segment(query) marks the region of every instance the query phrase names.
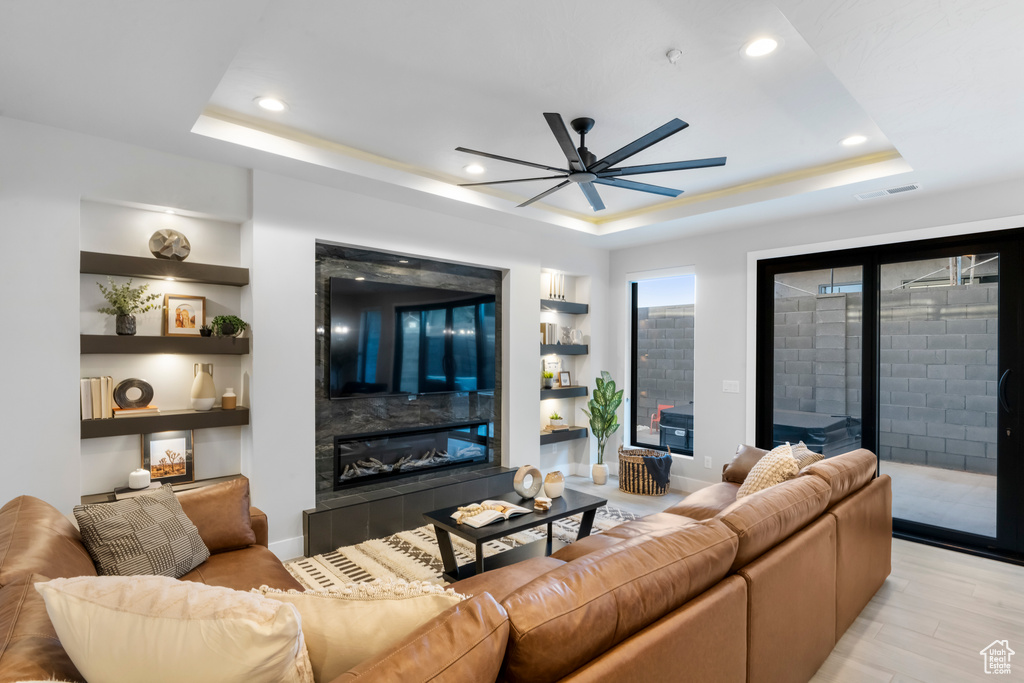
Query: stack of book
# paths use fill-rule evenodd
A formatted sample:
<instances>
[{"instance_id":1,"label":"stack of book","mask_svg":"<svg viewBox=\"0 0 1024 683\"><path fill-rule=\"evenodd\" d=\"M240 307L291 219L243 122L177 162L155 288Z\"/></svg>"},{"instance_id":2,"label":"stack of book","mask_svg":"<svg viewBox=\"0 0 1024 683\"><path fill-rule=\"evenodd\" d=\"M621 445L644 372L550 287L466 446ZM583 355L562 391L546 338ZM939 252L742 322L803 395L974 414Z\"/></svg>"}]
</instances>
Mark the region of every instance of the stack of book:
<instances>
[{"instance_id":1,"label":"stack of book","mask_svg":"<svg viewBox=\"0 0 1024 683\"><path fill-rule=\"evenodd\" d=\"M152 415L159 414L159 410L156 406L148 405L149 406L138 408L125 408L113 407L113 418L120 418L145 415Z\"/></svg>"},{"instance_id":2,"label":"stack of book","mask_svg":"<svg viewBox=\"0 0 1024 683\"><path fill-rule=\"evenodd\" d=\"M113 417L113 385L112 376L81 378L81 409L82 419L100 419Z\"/></svg>"}]
</instances>

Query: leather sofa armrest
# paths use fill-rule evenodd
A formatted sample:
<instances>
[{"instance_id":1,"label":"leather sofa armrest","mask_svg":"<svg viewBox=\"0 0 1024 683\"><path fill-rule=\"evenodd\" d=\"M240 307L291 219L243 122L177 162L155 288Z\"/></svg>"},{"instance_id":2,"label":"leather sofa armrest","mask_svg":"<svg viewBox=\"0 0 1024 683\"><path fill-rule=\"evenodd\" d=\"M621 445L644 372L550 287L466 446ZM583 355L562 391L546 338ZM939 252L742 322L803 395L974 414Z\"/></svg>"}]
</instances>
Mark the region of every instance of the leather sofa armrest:
<instances>
[{"instance_id":1,"label":"leather sofa armrest","mask_svg":"<svg viewBox=\"0 0 1024 683\"><path fill-rule=\"evenodd\" d=\"M268 521L266 513L254 506L249 506L251 525L256 537L255 544L268 547Z\"/></svg>"}]
</instances>

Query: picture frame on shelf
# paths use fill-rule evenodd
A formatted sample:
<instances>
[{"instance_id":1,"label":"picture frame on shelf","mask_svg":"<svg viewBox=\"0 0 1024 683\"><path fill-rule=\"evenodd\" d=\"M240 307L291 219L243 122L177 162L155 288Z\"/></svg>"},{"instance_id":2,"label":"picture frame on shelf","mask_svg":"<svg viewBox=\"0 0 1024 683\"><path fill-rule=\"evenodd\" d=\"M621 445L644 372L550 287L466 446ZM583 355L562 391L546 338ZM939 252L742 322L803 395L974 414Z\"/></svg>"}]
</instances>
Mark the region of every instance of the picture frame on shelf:
<instances>
[{"instance_id":1,"label":"picture frame on shelf","mask_svg":"<svg viewBox=\"0 0 1024 683\"><path fill-rule=\"evenodd\" d=\"M570 371L563 370L558 373L559 383L559 387L567 387L571 386L571 376Z\"/></svg>"},{"instance_id":2,"label":"picture frame on shelf","mask_svg":"<svg viewBox=\"0 0 1024 683\"><path fill-rule=\"evenodd\" d=\"M194 451L192 430L177 430L145 434L141 435L142 452L141 467L151 472L151 481L161 483L184 483L194 481Z\"/></svg>"},{"instance_id":3,"label":"picture frame on shelf","mask_svg":"<svg viewBox=\"0 0 1024 683\"><path fill-rule=\"evenodd\" d=\"M200 296L169 294L165 294L164 301L164 336L200 336L200 328L206 325L206 297Z\"/></svg>"}]
</instances>

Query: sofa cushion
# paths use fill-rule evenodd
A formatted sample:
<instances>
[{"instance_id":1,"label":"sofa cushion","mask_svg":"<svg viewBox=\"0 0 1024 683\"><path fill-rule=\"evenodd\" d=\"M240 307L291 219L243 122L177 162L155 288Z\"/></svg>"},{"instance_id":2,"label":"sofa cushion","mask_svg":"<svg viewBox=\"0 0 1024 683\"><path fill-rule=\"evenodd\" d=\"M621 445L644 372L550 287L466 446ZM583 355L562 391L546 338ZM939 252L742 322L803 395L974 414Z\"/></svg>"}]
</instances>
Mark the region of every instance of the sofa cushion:
<instances>
[{"instance_id":1,"label":"sofa cushion","mask_svg":"<svg viewBox=\"0 0 1024 683\"><path fill-rule=\"evenodd\" d=\"M504 680L538 683L560 679L670 612L724 577L736 553L737 541L734 534L718 520L707 520L676 528L666 528L587 555L543 575L508 596L502 603L509 615L510 635L503 672Z\"/></svg>"},{"instance_id":2,"label":"sofa cushion","mask_svg":"<svg viewBox=\"0 0 1024 683\"><path fill-rule=\"evenodd\" d=\"M606 535L613 538L626 539L632 538L660 530L678 528L698 521L682 515L662 512L648 515L644 517L621 524L608 530L600 535Z\"/></svg>"},{"instance_id":3,"label":"sofa cushion","mask_svg":"<svg viewBox=\"0 0 1024 683\"><path fill-rule=\"evenodd\" d=\"M831 487L829 506L834 505L853 492L861 488L874 478L877 471L877 458L874 453L866 449L859 449L846 453L837 455L816 463L807 468L806 474L821 478Z\"/></svg>"},{"instance_id":4,"label":"sofa cushion","mask_svg":"<svg viewBox=\"0 0 1024 683\"><path fill-rule=\"evenodd\" d=\"M96 569L74 525L54 507L39 499L29 496L21 496L10 501L0 509L0 586L6 585L29 573L37 572L53 578L86 575L96 576Z\"/></svg>"},{"instance_id":5,"label":"sofa cushion","mask_svg":"<svg viewBox=\"0 0 1024 683\"><path fill-rule=\"evenodd\" d=\"M827 506L831 490L823 481L813 477L798 477L738 500L721 514L719 519L737 534L739 546L732 567L733 571L747 564L807 525L821 514Z\"/></svg>"},{"instance_id":6,"label":"sofa cushion","mask_svg":"<svg viewBox=\"0 0 1024 683\"><path fill-rule=\"evenodd\" d=\"M565 564L566 559L553 555L549 557L536 557L475 575L449 585L451 589L459 593L470 595L477 595L486 592L499 602L515 590L539 576ZM565 546L562 550L566 550L592 538L599 538L603 534L597 534Z\"/></svg>"},{"instance_id":7,"label":"sofa cushion","mask_svg":"<svg viewBox=\"0 0 1024 683\"><path fill-rule=\"evenodd\" d=\"M467 597L429 582L377 580L372 582L353 584L328 591L281 591L264 586L252 591L268 598L295 605L301 617L301 625L315 681L326 683L371 657L390 650L414 630Z\"/></svg>"},{"instance_id":8,"label":"sofa cushion","mask_svg":"<svg viewBox=\"0 0 1024 683\"><path fill-rule=\"evenodd\" d=\"M729 482L737 484L742 484L752 468L768 451L752 446L744 444L739 444L735 455L732 461L725 469L722 476L723 482Z\"/></svg>"},{"instance_id":9,"label":"sofa cushion","mask_svg":"<svg viewBox=\"0 0 1024 683\"><path fill-rule=\"evenodd\" d=\"M183 580L241 590L247 590L265 585L284 590L293 589L302 590L303 586L291 575L273 552L260 545L255 545L226 553L220 553L213 555L193 570L180 578Z\"/></svg>"},{"instance_id":10,"label":"sofa cushion","mask_svg":"<svg viewBox=\"0 0 1024 683\"><path fill-rule=\"evenodd\" d=\"M497 677L505 653L509 632L508 618L504 609L486 592L458 604L422 626L389 651L368 660L337 678L334 683L352 682L367 683L391 683L397 681L404 683L464 683L468 681L494 681Z\"/></svg>"},{"instance_id":11,"label":"sofa cushion","mask_svg":"<svg viewBox=\"0 0 1024 683\"><path fill-rule=\"evenodd\" d=\"M739 483L727 482L720 482L700 489L689 495L678 503L666 509L665 512L691 518L692 519L701 520L713 518L736 501L736 494L739 487Z\"/></svg>"},{"instance_id":12,"label":"sofa cushion","mask_svg":"<svg viewBox=\"0 0 1024 683\"><path fill-rule=\"evenodd\" d=\"M184 513L171 487L165 485L154 491L121 501L75 506L74 513L80 527L83 541L101 574L122 576L146 574L180 577L208 558L210 554L194 525Z\"/></svg>"},{"instance_id":13,"label":"sofa cushion","mask_svg":"<svg viewBox=\"0 0 1024 683\"><path fill-rule=\"evenodd\" d=\"M256 544L256 535L251 524L249 480L245 476L227 481L176 493L181 508L196 527L204 543L212 554Z\"/></svg>"},{"instance_id":14,"label":"sofa cushion","mask_svg":"<svg viewBox=\"0 0 1024 683\"><path fill-rule=\"evenodd\" d=\"M61 645L49 617L42 597L34 588L33 583L49 579L37 574L25 574L0 589L0 683L9 683L13 681L42 680L85 681Z\"/></svg>"},{"instance_id":15,"label":"sofa cushion","mask_svg":"<svg viewBox=\"0 0 1024 683\"><path fill-rule=\"evenodd\" d=\"M787 443L777 447L765 455L751 468L750 472L737 491L736 498L740 499L778 484L794 477L799 473L799 467L797 461L793 456L793 448Z\"/></svg>"},{"instance_id":16,"label":"sofa cushion","mask_svg":"<svg viewBox=\"0 0 1024 683\"><path fill-rule=\"evenodd\" d=\"M301 630L301 622L296 607L248 593L176 580L166 576L101 576L58 579L34 585L45 601L48 614L65 650L86 680L113 683L128 683L144 679L150 683L177 683L181 681L227 681L312 683L313 679Z\"/></svg>"}]
</instances>

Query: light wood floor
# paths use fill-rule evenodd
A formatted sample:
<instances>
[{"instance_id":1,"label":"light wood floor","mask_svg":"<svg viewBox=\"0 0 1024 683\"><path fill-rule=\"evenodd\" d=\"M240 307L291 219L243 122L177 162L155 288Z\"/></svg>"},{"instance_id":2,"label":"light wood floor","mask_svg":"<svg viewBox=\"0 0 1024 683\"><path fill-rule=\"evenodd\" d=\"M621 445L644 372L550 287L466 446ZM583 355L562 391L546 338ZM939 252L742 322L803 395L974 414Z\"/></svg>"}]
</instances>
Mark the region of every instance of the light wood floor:
<instances>
[{"instance_id":1,"label":"light wood floor","mask_svg":"<svg viewBox=\"0 0 1024 683\"><path fill-rule=\"evenodd\" d=\"M892 574L837 645L814 678L812 683L954 683L997 680L1024 681L1024 567L1008 564L902 540L893 539ZM617 481L612 477L606 486L598 487L584 477L568 477L566 486L606 497L611 503L641 515L659 511L682 499L685 494L672 492L663 497L635 496L617 491ZM1012 675L997 676L985 675L980 651L995 640L1008 640L1010 648L1021 654L1011 658Z\"/></svg>"}]
</instances>

